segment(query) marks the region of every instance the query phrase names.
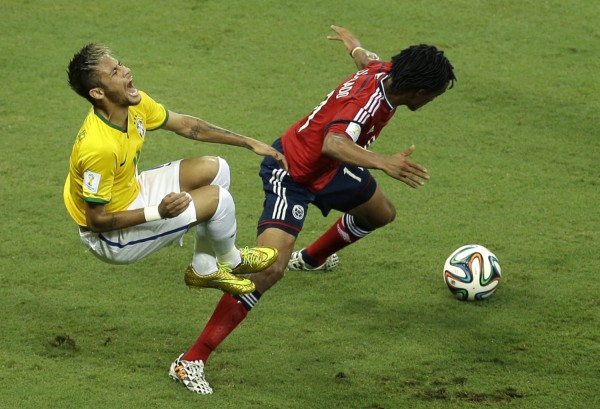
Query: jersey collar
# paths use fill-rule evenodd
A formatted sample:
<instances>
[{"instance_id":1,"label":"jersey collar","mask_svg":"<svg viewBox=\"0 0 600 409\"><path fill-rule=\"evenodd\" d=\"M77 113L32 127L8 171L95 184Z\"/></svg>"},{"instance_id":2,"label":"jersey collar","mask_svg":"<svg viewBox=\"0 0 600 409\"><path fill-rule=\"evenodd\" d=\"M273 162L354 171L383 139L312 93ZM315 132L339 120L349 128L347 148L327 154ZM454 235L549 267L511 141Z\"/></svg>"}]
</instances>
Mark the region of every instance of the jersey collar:
<instances>
[{"instance_id":1,"label":"jersey collar","mask_svg":"<svg viewBox=\"0 0 600 409\"><path fill-rule=\"evenodd\" d=\"M121 132L126 132L126 129L123 128L111 122L106 118L99 112L94 108L94 114L103 122L108 126Z\"/></svg>"},{"instance_id":2,"label":"jersey collar","mask_svg":"<svg viewBox=\"0 0 600 409\"><path fill-rule=\"evenodd\" d=\"M379 73L381 74L376 74L376 77L378 81L378 86L390 111L393 111L395 108L390 102L387 97L383 83L390 76L384 73Z\"/></svg>"}]
</instances>

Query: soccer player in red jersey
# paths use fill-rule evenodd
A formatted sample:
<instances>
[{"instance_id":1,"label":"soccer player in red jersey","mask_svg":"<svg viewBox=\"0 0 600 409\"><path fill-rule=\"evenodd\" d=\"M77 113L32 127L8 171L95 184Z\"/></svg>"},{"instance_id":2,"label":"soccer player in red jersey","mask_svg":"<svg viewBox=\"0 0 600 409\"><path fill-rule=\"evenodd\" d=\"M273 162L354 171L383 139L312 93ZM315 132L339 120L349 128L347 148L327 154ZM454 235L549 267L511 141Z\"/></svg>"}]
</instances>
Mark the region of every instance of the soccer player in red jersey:
<instances>
[{"instance_id":1,"label":"soccer player in red jersey","mask_svg":"<svg viewBox=\"0 0 600 409\"><path fill-rule=\"evenodd\" d=\"M303 264L318 268L334 253L393 221L396 213L394 206L377 184L368 169L378 169L413 188L421 187L429 178L427 169L410 159L415 147L388 156L368 151L369 145L376 139L400 106L405 106L412 112L432 101L454 85L455 78L453 67L442 51L431 45L419 45L411 46L392 58L392 62L383 62L373 53L361 47L359 40L349 31L342 27L332 26L336 34L327 38L341 41L359 69L336 88L308 115L290 127L272 146L285 155L289 167L286 172L276 161L268 157L263 160L260 171L265 193L264 209L259 221L257 242L258 246L271 246L278 249L279 257L271 267L249 277L256 284L256 292L239 295L223 295L206 327L191 349L186 352L181 359L206 362L212 352L244 319L263 294L282 278L293 251L297 236L302 229L309 202L318 207L325 216L333 209L343 213L333 226L313 244L296 255Z\"/></svg>"}]
</instances>

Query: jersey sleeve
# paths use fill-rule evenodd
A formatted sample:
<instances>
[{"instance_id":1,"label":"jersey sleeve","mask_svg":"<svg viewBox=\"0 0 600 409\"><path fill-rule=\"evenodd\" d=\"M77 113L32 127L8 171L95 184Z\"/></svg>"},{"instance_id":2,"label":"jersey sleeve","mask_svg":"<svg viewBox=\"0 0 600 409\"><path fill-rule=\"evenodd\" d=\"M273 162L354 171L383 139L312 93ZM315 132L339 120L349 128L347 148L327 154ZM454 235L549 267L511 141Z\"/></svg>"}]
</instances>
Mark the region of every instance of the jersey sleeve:
<instances>
[{"instance_id":1,"label":"jersey sleeve","mask_svg":"<svg viewBox=\"0 0 600 409\"><path fill-rule=\"evenodd\" d=\"M141 108L145 114L146 129L150 131L160 129L168 120L168 111L163 105L158 103L144 92L141 92L142 96L142 101L140 102Z\"/></svg>"},{"instance_id":2,"label":"jersey sleeve","mask_svg":"<svg viewBox=\"0 0 600 409\"><path fill-rule=\"evenodd\" d=\"M325 134L331 132L344 135L355 142L357 141L365 125L365 118L361 117L362 106L355 101L352 100L345 104L342 109L338 111L334 120L330 122L325 130Z\"/></svg>"}]
</instances>

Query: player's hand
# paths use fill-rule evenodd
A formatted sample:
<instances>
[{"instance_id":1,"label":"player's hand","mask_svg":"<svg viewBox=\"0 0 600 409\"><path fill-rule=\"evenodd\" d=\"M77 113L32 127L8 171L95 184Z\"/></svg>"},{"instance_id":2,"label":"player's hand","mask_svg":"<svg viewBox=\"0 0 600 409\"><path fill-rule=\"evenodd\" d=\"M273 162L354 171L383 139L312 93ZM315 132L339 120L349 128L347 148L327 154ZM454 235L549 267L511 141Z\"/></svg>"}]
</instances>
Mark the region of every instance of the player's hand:
<instances>
[{"instance_id":1,"label":"player's hand","mask_svg":"<svg viewBox=\"0 0 600 409\"><path fill-rule=\"evenodd\" d=\"M334 25L331 25L330 28L335 31L337 35L331 35L327 36L327 39L337 41L342 41L349 54L355 47L360 47L361 45L360 41L348 30L345 28Z\"/></svg>"},{"instance_id":2,"label":"player's hand","mask_svg":"<svg viewBox=\"0 0 600 409\"><path fill-rule=\"evenodd\" d=\"M257 141L252 147L252 151L257 154L263 156L270 156L278 162L279 166L283 169L287 171L288 167L287 160L283 154L272 147L261 142Z\"/></svg>"},{"instance_id":3,"label":"player's hand","mask_svg":"<svg viewBox=\"0 0 600 409\"><path fill-rule=\"evenodd\" d=\"M389 157L385 167L383 169L385 173L394 178L401 181L409 186L413 188L417 188L423 185L426 181L430 179L427 169L417 163L410 160L409 157L415 149L415 145L413 145L405 151L397 153Z\"/></svg>"},{"instance_id":4,"label":"player's hand","mask_svg":"<svg viewBox=\"0 0 600 409\"><path fill-rule=\"evenodd\" d=\"M192 200L191 196L187 192L173 193L173 192L168 194L164 197L159 205L159 212L162 218L173 218L179 215L185 211L190 204Z\"/></svg>"}]
</instances>

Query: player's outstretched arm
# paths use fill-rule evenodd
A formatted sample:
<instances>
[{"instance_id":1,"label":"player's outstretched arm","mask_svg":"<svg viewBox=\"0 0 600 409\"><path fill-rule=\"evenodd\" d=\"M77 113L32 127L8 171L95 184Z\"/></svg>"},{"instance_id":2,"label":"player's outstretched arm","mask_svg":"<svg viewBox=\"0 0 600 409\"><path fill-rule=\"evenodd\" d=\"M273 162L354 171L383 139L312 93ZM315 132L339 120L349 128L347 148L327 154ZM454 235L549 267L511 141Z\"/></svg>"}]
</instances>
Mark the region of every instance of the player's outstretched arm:
<instances>
[{"instance_id":1,"label":"player's outstretched arm","mask_svg":"<svg viewBox=\"0 0 600 409\"><path fill-rule=\"evenodd\" d=\"M347 51L353 59L358 69L363 69L373 60L379 60L379 57L374 53L363 48L360 42L350 31L345 28L333 25L330 25L331 29L336 32L337 35L330 35L326 38L330 40L342 41Z\"/></svg>"},{"instance_id":2,"label":"player's outstretched arm","mask_svg":"<svg viewBox=\"0 0 600 409\"><path fill-rule=\"evenodd\" d=\"M329 133L326 137L322 149L322 153L340 162L370 169L378 169L384 171L387 175L404 183L413 188L417 188L423 185L429 178L427 169L415 162L409 159L409 157L415 149L414 145L405 151L397 153L393 155L383 155L361 148L344 135L333 133Z\"/></svg>"},{"instance_id":3,"label":"player's outstretched arm","mask_svg":"<svg viewBox=\"0 0 600 409\"><path fill-rule=\"evenodd\" d=\"M265 156L270 156L277 160L279 164L282 168L287 170L287 162L284 156L279 152L270 146L253 138L238 134L223 128L219 127L201 119L192 116L179 114L175 112L169 111L169 118L163 129L175 132L179 135L194 140L212 143L217 143L242 147L249 149L258 155Z\"/></svg>"}]
</instances>

